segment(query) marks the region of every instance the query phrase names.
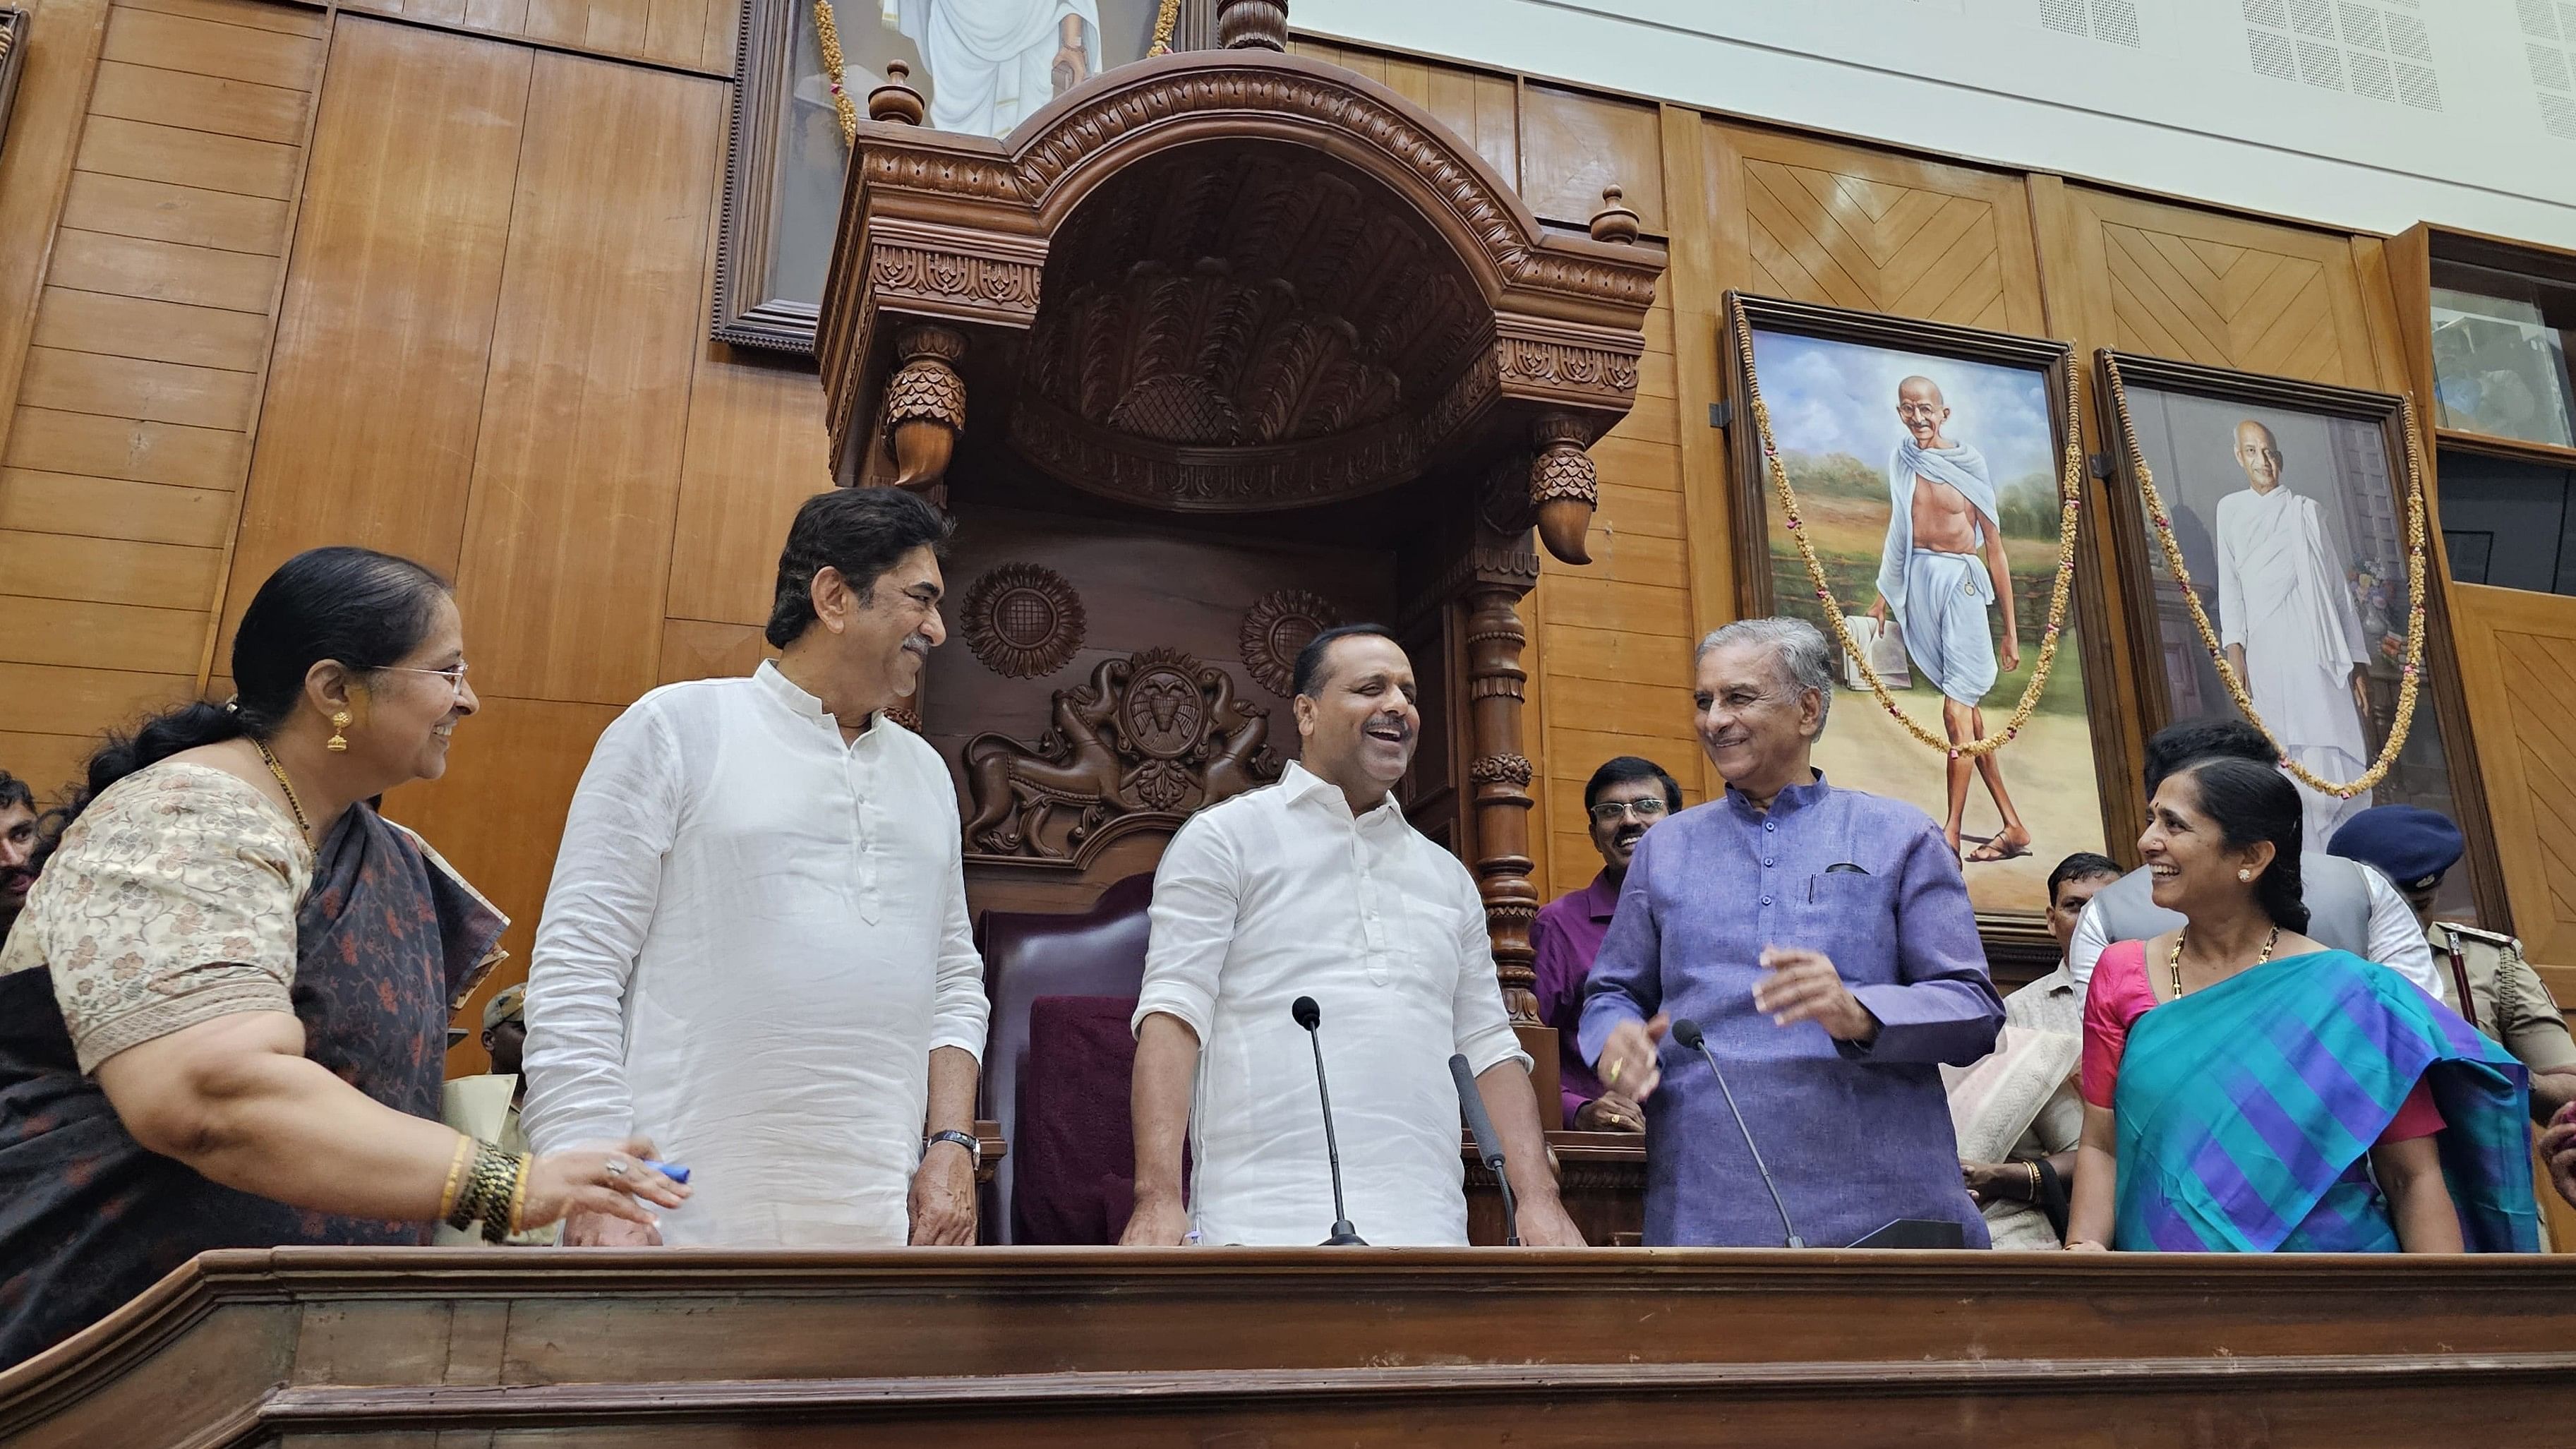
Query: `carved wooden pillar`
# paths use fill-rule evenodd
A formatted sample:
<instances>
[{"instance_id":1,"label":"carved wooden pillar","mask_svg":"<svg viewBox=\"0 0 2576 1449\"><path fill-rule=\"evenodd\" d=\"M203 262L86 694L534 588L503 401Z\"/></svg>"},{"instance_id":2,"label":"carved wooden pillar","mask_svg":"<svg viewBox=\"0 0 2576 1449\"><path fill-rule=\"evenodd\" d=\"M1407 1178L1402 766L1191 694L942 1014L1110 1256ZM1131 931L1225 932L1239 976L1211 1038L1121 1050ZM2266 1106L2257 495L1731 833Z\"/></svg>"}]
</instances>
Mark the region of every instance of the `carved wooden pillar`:
<instances>
[{"instance_id":1,"label":"carved wooden pillar","mask_svg":"<svg viewBox=\"0 0 2576 1449\"><path fill-rule=\"evenodd\" d=\"M1527 639L1514 608L1530 586L1481 576L1469 585L1464 597L1471 753L1469 768L1476 822L1476 869L1505 1002L1515 1023L1536 1024L1533 962L1528 930L1539 907L1527 844L1533 767L1523 748L1522 723L1526 675L1520 660Z\"/></svg>"}]
</instances>

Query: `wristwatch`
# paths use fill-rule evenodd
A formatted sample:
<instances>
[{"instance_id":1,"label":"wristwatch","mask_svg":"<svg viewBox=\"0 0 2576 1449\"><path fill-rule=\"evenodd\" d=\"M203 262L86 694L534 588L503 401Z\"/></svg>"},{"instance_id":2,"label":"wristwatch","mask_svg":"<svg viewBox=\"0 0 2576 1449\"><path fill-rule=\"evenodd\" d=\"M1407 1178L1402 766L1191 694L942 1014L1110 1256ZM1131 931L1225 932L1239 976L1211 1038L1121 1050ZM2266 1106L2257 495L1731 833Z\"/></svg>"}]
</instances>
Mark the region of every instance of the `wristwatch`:
<instances>
[{"instance_id":1,"label":"wristwatch","mask_svg":"<svg viewBox=\"0 0 2576 1449\"><path fill-rule=\"evenodd\" d=\"M979 1171L982 1164L982 1151L980 1139L968 1132L951 1129L930 1134L925 1141L925 1149L940 1142L953 1142L966 1150L974 1167Z\"/></svg>"}]
</instances>

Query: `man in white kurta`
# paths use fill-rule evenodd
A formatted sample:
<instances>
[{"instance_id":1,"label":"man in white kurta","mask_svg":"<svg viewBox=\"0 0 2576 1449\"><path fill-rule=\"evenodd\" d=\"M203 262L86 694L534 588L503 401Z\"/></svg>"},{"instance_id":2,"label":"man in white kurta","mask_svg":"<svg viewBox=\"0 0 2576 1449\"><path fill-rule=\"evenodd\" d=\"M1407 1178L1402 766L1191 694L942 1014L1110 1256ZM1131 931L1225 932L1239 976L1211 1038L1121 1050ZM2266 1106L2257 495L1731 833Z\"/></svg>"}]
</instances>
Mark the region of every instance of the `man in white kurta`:
<instances>
[{"instance_id":1,"label":"man in white kurta","mask_svg":"<svg viewBox=\"0 0 2576 1449\"><path fill-rule=\"evenodd\" d=\"M883 0L886 23L916 43L929 77L929 124L937 129L1001 137L1056 96L1100 70L1099 21L1096 0Z\"/></svg>"},{"instance_id":2,"label":"man in white kurta","mask_svg":"<svg viewBox=\"0 0 2576 1449\"><path fill-rule=\"evenodd\" d=\"M2371 754L2363 726L2367 705L2362 676L2371 656L2345 573L2332 555L2320 505L2282 485L2283 453L2269 428L2248 419L2236 429L2236 460L2248 475L2250 489L2221 497L2212 527L2218 560L2220 642L2264 722L2289 757L2327 780L2350 781L2368 770ZM2369 791L2340 800L2301 784L2304 838L2319 850L2345 819L2372 804Z\"/></svg>"},{"instance_id":3,"label":"man in white kurta","mask_svg":"<svg viewBox=\"0 0 2576 1449\"><path fill-rule=\"evenodd\" d=\"M1280 782L1198 812L1173 839L1156 874L1146 972L1136 1012L1137 1207L1124 1241L1311 1246L1325 1239L1336 1219L1313 1050L1290 1008L1301 995L1317 1001L1350 1222L1373 1246L1466 1244L1460 1104L1447 1061L1463 1053L1502 1139L1526 1242L1580 1244L1548 1174L1528 1068L1500 996L1481 897L1466 867L1411 826L1387 788L1402 776L1419 724L1409 663L1391 638L1364 632L1320 635L1326 667L1301 659L1297 704L1306 764L1290 764ZM1186 1209L1181 1200L1180 1127L1186 1121L1193 1177Z\"/></svg>"},{"instance_id":4,"label":"man in white kurta","mask_svg":"<svg viewBox=\"0 0 2576 1449\"><path fill-rule=\"evenodd\" d=\"M661 1218L660 1241L678 1246L898 1246L921 1227L914 1179L929 1150L971 1203L974 1148L925 1143L924 1124L971 1132L973 1063L984 1045L987 1008L962 890L959 819L950 775L934 748L880 712L834 711L791 672L858 699L887 690L864 669L832 668L833 652L920 654L938 641L936 565L925 546L871 582L879 598L827 565L813 591L823 617L793 620L785 655L748 678L702 680L653 690L611 725L599 741L571 808L531 966L525 1122L539 1150L641 1134L692 1171L693 1200ZM900 525L945 528L925 503L897 490L845 490L810 502L807 512L890 510ZM818 530L801 513L781 574L814 579ZM949 1048L965 1079L932 1096Z\"/></svg>"}]
</instances>

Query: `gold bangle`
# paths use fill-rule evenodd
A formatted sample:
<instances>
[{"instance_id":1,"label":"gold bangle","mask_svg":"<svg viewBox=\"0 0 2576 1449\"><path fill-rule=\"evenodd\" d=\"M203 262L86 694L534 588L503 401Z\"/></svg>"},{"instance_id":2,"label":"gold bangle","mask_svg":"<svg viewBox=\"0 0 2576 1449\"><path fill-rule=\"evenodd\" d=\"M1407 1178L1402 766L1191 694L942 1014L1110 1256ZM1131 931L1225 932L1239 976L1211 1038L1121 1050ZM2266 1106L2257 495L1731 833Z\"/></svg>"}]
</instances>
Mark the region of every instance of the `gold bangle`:
<instances>
[{"instance_id":1,"label":"gold bangle","mask_svg":"<svg viewBox=\"0 0 2576 1449\"><path fill-rule=\"evenodd\" d=\"M515 1170L513 1156L492 1143L478 1139L474 1141L475 1155L465 1186L447 1219L450 1226L464 1230L480 1219L487 1222L497 1213L507 1208L510 1183Z\"/></svg>"},{"instance_id":2,"label":"gold bangle","mask_svg":"<svg viewBox=\"0 0 2576 1449\"><path fill-rule=\"evenodd\" d=\"M459 1133L434 1220L446 1220L455 1209L467 1162L476 1140L465 1134Z\"/></svg>"},{"instance_id":3,"label":"gold bangle","mask_svg":"<svg viewBox=\"0 0 2576 1449\"><path fill-rule=\"evenodd\" d=\"M514 1155L515 1159L511 1191L505 1209L484 1220L484 1235L487 1242L499 1245L512 1233L520 1229L527 1184L532 1158L527 1155Z\"/></svg>"},{"instance_id":4,"label":"gold bangle","mask_svg":"<svg viewBox=\"0 0 2576 1449\"><path fill-rule=\"evenodd\" d=\"M2036 1160L2025 1161L2030 1177L2030 1194L2029 1201L2036 1204L2040 1202L2043 1196L2043 1176L2041 1168Z\"/></svg>"}]
</instances>

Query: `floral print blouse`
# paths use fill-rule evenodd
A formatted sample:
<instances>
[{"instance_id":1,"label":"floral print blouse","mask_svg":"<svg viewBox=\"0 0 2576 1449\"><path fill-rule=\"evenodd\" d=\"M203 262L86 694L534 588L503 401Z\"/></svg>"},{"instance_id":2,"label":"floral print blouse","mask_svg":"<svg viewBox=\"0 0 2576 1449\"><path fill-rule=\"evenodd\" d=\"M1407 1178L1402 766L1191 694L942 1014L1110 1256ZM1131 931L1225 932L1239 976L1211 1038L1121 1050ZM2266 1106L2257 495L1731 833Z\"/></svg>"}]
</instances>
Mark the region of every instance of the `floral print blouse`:
<instances>
[{"instance_id":1,"label":"floral print blouse","mask_svg":"<svg viewBox=\"0 0 2576 1449\"><path fill-rule=\"evenodd\" d=\"M33 889L0 957L0 976L50 966L56 997L85 1074L120 1051L219 1016L263 1009L290 1013L297 956L296 910L311 884L315 855L292 821L252 785L221 769L166 760L117 782L83 812Z\"/></svg>"}]
</instances>

